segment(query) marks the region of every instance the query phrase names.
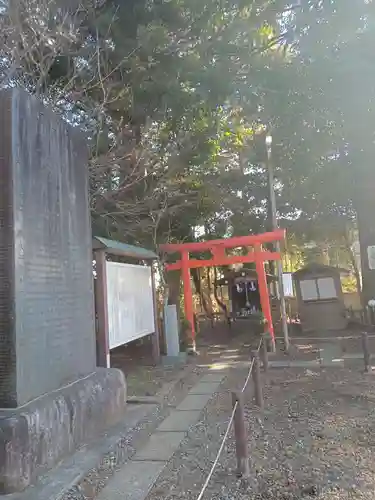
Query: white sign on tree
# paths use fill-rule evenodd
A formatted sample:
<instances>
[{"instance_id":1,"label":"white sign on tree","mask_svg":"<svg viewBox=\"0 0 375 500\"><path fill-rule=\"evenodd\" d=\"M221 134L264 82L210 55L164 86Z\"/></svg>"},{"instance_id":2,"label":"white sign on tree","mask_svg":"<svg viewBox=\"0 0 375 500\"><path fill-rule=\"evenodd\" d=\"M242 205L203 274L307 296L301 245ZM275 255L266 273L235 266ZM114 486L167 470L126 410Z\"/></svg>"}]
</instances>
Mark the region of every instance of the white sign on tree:
<instances>
[{"instance_id":1,"label":"white sign on tree","mask_svg":"<svg viewBox=\"0 0 375 500\"><path fill-rule=\"evenodd\" d=\"M151 268L148 266L133 265L107 261L106 265L107 277L107 289L109 336L109 348L112 349L155 332L153 291Z\"/></svg>"}]
</instances>

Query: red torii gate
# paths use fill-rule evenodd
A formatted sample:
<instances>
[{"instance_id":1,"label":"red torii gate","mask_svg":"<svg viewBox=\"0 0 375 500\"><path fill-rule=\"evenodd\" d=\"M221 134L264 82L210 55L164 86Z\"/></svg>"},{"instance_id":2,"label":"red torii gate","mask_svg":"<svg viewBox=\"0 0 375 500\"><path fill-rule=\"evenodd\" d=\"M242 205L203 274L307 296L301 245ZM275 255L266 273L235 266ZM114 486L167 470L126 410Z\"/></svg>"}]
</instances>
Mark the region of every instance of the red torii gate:
<instances>
[{"instance_id":1,"label":"red torii gate","mask_svg":"<svg viewBox=\"0 0 375 500\"><path fill-rule=\"evenodd\" d=\"M268 323L268 328L274 340L274 332L264 262L272 260L277 260L281 259L281 253L263 250L262 245L268 243L285 240L285 230L279 229L274 231L257 235L241 236L218 240L211 240L203 242L177 243L165 244L160 246L161 250L167 253L180 253L182 259L174 263L166 264L166 271L181 270L184 289L184 294L185 316L191 325L193 341L195 344L195 335L194 316L190 270L192 268L221 266L242 263L255 262L259 288L262 311ZM190 259L189 252L197 252L206 251L208 250L212 253L212 258L204 260ZM227 255L226 249L237 248L239 247L252 247L246 255Z\"/></svg>"}]
</instances>

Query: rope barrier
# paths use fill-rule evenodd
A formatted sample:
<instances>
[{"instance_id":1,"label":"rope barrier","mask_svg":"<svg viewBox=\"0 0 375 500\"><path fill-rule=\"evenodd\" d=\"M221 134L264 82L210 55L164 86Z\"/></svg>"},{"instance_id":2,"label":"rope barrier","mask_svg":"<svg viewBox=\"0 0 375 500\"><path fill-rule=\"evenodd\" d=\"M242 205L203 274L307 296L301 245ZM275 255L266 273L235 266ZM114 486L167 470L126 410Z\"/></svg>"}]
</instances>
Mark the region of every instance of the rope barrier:
<instances>
[{"instance_id":1,"label":"rope barrier","mask_svg":"<svg viewBox=\"0 0 375 500\"><path fill-rule=\"evenodd\" d=\"M220 447L217 454L216 458L212 466L204 484L198 497L197 496L197 500L201 500L203 497L208 486L212 476L215 470L219 460L228 436L232 426L235 414L236 408L237 410L238 403L237 402L232 411L232 413L225 433Z\"/></svg>"},{"instance_id":2,"label":"rope barrier","mask_svg":"<svg viewBox=\"0 0 375 500\"><path fill-rule=\"evenodd\" d=\"M243 387L242 390L243 393L246 389L249 381L252 374L252 371L254 363L254 359L252 359L249 369L248 374ZM257 351L259 352L262 345L262 343L263 339L261 339L258 346Z\"/></svg>"},{"instance_id":3,"label":"rope barrier","mask_svg":"<svg viewBox=\"0 0 375 500\"><path fill-rule=\"evenodd\" d=\"M215 470L217 466L224 447L233 423L235 415L238 405L238 400L233 407L231 415L224 435L220 446L215 459L211 468L203 485L200 493L196 500L202 500L208 486ZM246 389L251 376L254 364L254 359L252 359L249 369L248 374L241 392L243 393ZM259 352L262 345L263 338L261 339L257 348L257 352Z\"/></svg>"}]
</instances>

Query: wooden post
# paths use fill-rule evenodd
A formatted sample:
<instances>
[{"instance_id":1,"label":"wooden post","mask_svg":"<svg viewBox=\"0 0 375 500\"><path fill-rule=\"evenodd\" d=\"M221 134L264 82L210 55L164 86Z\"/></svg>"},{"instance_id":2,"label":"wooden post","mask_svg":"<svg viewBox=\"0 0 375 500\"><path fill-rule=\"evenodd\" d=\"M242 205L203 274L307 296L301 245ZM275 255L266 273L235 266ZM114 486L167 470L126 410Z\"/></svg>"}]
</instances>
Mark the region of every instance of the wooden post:
<instances>
[{"instance_id":1,"label":"wooden post","mask_svg":"<svg viewBox=\"0 0 375 500\"><path fill-rule=\"evenodd\" d=\"M362 325L364 326L366 324L365 309L366 308L362 308L360 314L360 320Z\"/></svg>"},{"instance_id":2,"label":"wooden post","mask_svg":"<svg viewBox=\"0 0 375 500\"><path fill-rule=\"evenodd\" d=\"M366 332L362 332L362 345L364 357L364 360L365 372L369 372L370 368L370 354L368 342L368 335Z\"/></svg>"},{"instance_id":3,"label":"wooden post","mask_svg":"<svg viewBox=\"0 0 375 500\"><path fill-rule=\"evenodd\" d=\"M267 372L269 368L268 349L269 334L268 333L264 333L262 338L262 342L263 366L264 372Z\"/></svg>"},{"instance_id":4,"label":"wooden post","mask_svg":"<svg viewBox=\"0 0 375 500\"><path fill-rule=\"evenodd\" d=\"M254 388L255 400L257 406L261 409L265 408L264 407L263 395L261 383L260 364L259 359L259 355L257 350L251 351L251 356L254 361L253 365L252 374L254 384Z\"/></svg>"},{"instance_id":5,"label":"wooden post","mask_svg":"<svg viewBox=\"0 0 375 500\"><path fill-rule=\"evenodd\" d=\"M244 413L243 394L242 392L232 392L232 404L235 409L234 422L234 427L236 448L237 466L237 475L244 478L248 477L250 473L249 468L249 462L247 438Z\"/></svg>"},{"instance_id":6,"label":"wooden post","mask_svg":"<svg viewBox=\"0 0 375 500\"><path fill-rule=\"evenodd\" d=\"M155 330L153 334L151 339L152 343L152 354L153 360L155 364L159 364L161 359L160 352L160 339L159 320L159 316L155 283L155 271L153 266L154 262L151 262L151 278L153 299L154 317L154 328Z\"/></svg>"},{"instance_id":7,"label":"wooden post","mask_svg":"<svg viewBox=\"0 0 375 500\"><path fill-rule=\"evenodd\" d=\"M96 324L97 356L97 366L110 368L109 332L108 321L107 285L106 266L106 254L104 250L95 250L94 255L96 266L95 293L95 308L97 320Z\"/></svg>"},{"instance_id":8,"label":"wooden post","mask_svg":"<svg viewBox=\"0 0 375 500\"><path fill-rule=\"evenodd\" d=\"M373 306L369 306L369 314L370 322L370 326L374 326L375 324L375 310Z\"/></svg>"},{"instance_id":9,"label":"wooden post","mask_svg":"<svg viewBox=\"0 0 375 500\"><path fill-rule=\"evenodd\" d=\"M371 326L371 307L367 305L366 308L366 324L367 326Z\"/></svg>"}]
</instances>

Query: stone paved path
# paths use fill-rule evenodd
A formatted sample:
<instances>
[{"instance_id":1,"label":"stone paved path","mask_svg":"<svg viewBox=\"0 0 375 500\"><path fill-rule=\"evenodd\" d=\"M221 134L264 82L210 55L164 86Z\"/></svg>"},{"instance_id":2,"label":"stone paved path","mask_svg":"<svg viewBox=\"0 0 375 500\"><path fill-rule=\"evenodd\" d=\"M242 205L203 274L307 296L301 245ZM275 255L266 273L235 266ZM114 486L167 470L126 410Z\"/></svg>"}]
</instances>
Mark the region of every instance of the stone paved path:
<instances>
[{"instance_id":1,"label":"stone paved path","mask_svg":"<svg viewBox=\"0 0 375 500\"><path fill-rule=\"evenodd\" d=\"M176 408L172 410L167 417L151 435L148 441L135 455L132 459L116 472L99 494L98 500L144 500L166 465L184 440L189 429L198 422L202 411L217 391L219 391L220 385L226 377L226 369L219 369L213 373L207 373L193 386L189 393ZM211 369L220 368L220 365L212 365Z\"/></svg>"}]
</instances>

